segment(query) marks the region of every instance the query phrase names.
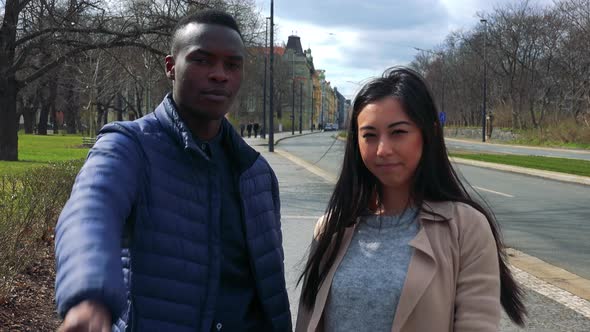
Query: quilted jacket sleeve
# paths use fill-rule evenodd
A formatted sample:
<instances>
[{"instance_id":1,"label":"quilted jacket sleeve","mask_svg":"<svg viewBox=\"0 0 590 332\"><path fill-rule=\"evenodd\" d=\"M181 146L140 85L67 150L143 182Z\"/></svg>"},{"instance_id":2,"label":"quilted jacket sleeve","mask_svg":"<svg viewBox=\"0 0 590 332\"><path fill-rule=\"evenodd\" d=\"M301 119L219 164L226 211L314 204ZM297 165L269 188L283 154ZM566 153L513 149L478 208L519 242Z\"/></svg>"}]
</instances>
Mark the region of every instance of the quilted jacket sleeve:
<instances>
[{"instance_id":1,"label":"quilted jacket sleeve","mask_svg":"<svg viewBox=\"0 0 590 332\"><path fill-rule=\"evenodd\" d=\"M141 162L140 150L135 140L123 133L111 132L100 137L90 151L86 161L77 177L70 197L61 213L57 224L55 241L56 257L56 299L58 312L63 318L71 307L84 300L91 299L100 301L110 309L114 320L120 315L126 302L126 293L123 277L121 257L121 241L123 226L137 197L139 166Z\"/></svg>"},{"instance_id":2,"label":"quilted jacket sleeve","mask_svg":"<svg viewBox=\"0 0 590 332\"><path fill-rule=\"evenodd\" d=\"M272 179L272 193L274 208L274 212L276 220L278 224L278 228L277 226L279 236L281 257L284 261L284 256L282 236L281 223L280 201L279 186L278 180L274 172L268 163L267 164L269 168Z\"/></svg>"}]
</instances>

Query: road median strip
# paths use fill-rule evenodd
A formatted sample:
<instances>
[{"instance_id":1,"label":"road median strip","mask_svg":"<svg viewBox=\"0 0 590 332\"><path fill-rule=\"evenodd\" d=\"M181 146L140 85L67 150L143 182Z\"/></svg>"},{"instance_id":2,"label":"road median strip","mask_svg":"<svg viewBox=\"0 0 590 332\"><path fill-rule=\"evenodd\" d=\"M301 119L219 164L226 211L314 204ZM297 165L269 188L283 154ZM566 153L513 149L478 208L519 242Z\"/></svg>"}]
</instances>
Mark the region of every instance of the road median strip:
<instances>
[{"instance_id":1,"label":"road median strip","mask_svg":"<svg viewBox=\"0 0 590 332\"><path fill-rule=\"evenodd\" d=\"M517 166L487 162L455 157L450 157L451 162L472 166L485 168L521 174L544 178L554 180L565 182L581 184L586 185L590 185L590 177L582 176L551 171L541 170Z\"/></svg>"}]
</instances>

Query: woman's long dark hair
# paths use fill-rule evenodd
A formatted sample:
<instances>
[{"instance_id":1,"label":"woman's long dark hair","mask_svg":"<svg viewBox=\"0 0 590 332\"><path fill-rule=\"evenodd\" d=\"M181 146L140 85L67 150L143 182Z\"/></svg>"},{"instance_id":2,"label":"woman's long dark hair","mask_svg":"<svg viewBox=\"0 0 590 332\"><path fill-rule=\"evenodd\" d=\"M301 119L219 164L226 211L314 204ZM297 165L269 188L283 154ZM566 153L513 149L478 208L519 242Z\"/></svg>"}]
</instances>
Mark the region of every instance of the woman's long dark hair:
<instances>
[{"instance_id":1,"label":"woman's long dark hair","mask_svg":"<svg viewBox=\"0 0 590 332\"><path fill-rule=\"evenodd\" d=\"M415 173L411 194L412 204L421 210L425 200L437 202L444 201L454 201L468 204L484 214L490 225L498 250L501 286L501 304L512 321L523 327L526 311L523 301L523 292L515 281L507 264L507 258L498 223L493 214L470 197L449 161L437 110L428 87L419 74L407 68L394 67L385 71L382 77L377 78L364 85L354 100L352 113L350 119L342 170L326 210L325 221L316 239L308 261L298 281L304 280L301 302L307 307L312 309L319 289L335 259L341 245L345 229L355 223L357 218L365 213L368 208L374 205L375 195L380 193L379 181L366 167L362 161L358 145L358 116L365 106L387 97L394 97L399 101L407 114L420 129L423 137L423 153Z\"/></svg>"}]
</instances>

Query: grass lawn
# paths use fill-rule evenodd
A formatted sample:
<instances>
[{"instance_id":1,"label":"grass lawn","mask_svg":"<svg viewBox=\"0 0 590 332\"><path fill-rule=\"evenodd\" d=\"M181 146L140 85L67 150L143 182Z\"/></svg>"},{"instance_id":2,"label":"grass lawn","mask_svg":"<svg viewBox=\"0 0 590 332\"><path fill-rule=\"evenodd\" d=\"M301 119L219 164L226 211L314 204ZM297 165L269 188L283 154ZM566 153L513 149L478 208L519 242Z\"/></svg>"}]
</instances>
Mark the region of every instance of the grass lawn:
<instances>
[{"instance_id":1,"label":"grass lawn","mask_svg":"<svg viewBox=\"0 0 590 332\"><path fill-rule=\"evenodd\" d=\"M510 165L535 169L559 172L583 176L590 176L590 161L582 160L536 156L507 155L493 154L454 153L450 153L451 156L461 158Z\"/></svg>"},{"instance_id":2,"label":"grass lawn","mask_svg":"<svg viewBox=\"0 0 590 332\"><path fill-rule=\"evenodd\" d=\"M39 135L19 134L19 161L15 162L0 161L0 175L7 174L16 174L21 173L32 167L42 166L52 162L64 161L78 159L84 159L88 152L88 148L81 147L82 137L75 135L49 135L45 136Z\"/></svg>"}]
</instances>

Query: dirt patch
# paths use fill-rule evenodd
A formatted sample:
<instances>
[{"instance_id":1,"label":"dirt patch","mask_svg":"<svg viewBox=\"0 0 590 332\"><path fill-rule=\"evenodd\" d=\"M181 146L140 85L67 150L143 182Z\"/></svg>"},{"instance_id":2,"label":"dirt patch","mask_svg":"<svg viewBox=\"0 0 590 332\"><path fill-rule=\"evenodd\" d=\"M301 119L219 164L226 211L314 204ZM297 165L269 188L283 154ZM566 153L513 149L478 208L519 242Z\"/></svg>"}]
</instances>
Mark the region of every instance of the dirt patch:
<instances>
[{"instance_id":1,"label":"dirt patch","mask_svg":"<svg viewBox=\"0 0 590 332\"><path fill-rule=\"evenodd\" d=\"M56 312L54 298L55 265L53 251L53 242L51 245L45 248L40 260L34 264L27 270L16 278L9 296L3 303L0 303L0 331L55 331L60 324L60 320Z\"/></svg>"}]
</instances>

